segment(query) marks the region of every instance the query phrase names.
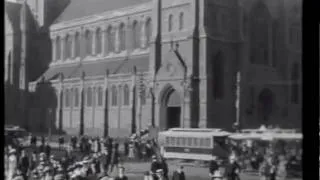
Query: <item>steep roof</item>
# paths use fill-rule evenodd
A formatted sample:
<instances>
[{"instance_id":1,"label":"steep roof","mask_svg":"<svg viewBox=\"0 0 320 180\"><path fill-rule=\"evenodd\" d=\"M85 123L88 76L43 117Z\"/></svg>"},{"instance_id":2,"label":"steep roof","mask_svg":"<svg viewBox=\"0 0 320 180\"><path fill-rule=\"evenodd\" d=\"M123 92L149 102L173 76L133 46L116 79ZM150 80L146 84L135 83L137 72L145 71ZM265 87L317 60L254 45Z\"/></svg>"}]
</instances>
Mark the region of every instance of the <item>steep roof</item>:
<instances>
[{"instance_id":1,"label":"steep roof","mask_svg":"<svg viewBox=\"0 0 320 180\"><path fill-rule=\"evenodd\" d=\"M152 1L150 0L70 0L69 4L60 16L56 19L55 23L76 19L88 16L118 9L122 8L136 5Z\"/></svg>"},{"instance_id":2,"label":"steep roof","mask_svg":"<svg viewBox=\"0 0 320 180\"><path fill-rule=\"evenodd\" d=\"M131 73L133 69L134 66L136 66L138 72L144 72L148 71L149 65L149 56L143 56L139 57L132 57L128 59L122 59L111 61L89 62L85 62L81 64L76 64L69 66L54 66L49 68L43 75L46 81L47 80L57 79L60 73L62 73L65 79L72 78L81 77L82 72L84 72L86 77L98 76L102 76L105 75L107 69L111 70L110 71L110 74L124 74Z\"/></svg>"}]
</instances>

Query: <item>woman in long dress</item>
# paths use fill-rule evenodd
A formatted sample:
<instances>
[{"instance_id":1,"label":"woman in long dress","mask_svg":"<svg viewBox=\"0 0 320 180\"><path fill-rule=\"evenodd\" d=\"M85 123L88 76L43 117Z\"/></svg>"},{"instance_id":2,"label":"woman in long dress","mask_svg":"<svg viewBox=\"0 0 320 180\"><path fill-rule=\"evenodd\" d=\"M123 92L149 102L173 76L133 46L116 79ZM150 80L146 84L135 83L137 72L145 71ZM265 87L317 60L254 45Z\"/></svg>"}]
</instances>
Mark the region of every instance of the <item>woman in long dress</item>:
<instances>
[{"instance_id":1,"label":"woman in long dress","mask_svg":"<svg viewBox=\"0 0 320 180\"><path fill-rule=\"evenodd\" d=\"M9 156L8 161L9 159L8 166L8 171L7 176L8 174L7 178L8 180L12 180L15 173L17 169L17 158L16 151L15 149L11 149L9 152Z\"/></svg>"}]
</instances>

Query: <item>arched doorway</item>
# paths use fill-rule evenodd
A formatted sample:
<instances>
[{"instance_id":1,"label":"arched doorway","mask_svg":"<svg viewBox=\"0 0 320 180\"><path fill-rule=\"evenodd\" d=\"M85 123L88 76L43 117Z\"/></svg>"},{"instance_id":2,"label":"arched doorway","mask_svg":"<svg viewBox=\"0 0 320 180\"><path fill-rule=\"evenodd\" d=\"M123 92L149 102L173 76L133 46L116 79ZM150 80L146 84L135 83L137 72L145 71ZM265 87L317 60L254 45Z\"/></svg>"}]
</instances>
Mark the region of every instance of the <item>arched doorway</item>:
<instances>
[{"instance_id":1,"label":"arched doorway","mask_svg":"<svg viewBox=\"0 0 320 180\"><path fill-rule=\"evenodd\" d=\"M259 119L261 119L264 124L268 124L269 120L270 122L270 117L272 113L273 109L274 97L273 92L269 89L263 89L260 93L258 98L259 110Z\"/></svg>"},{"instance_id":2,"label":"arched doorway","mask_svg":"<svg viewBox=\"0 0 320 180\"><path fill-rule=\"evenodd\" d=\"M160 125L161 129L167 129L171 128L180 127L181 113L181 99L179 92L178 92L174 89L171 87L169 87L163 92L162 97L160 108Z\"/></svg>"}]
</instances>

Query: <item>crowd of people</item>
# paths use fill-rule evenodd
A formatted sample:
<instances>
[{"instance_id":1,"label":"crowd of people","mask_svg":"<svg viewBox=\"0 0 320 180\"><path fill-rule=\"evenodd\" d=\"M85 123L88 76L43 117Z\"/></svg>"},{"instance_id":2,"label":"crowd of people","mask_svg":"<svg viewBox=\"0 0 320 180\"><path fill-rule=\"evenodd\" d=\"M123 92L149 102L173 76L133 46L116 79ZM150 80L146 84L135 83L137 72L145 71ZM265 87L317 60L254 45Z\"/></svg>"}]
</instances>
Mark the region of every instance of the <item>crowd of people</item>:
<instances>
[{"instance_id":1,"label":"crowd of people","mask_svg":"<svg viewBox=\"0 0 320 180\"><path fill-rule=\"evenodd\" d=\"M147 161L151 161L150 171L145 172L145 179L154 180L169 180L169 169L165 158L161 156L160 149L155 140L144 140L138 137L122 141L110 138L91 138L83 136L79 139L76 137L71 137L69 143L65 143L64 137L58 138L59 152L63 154L58 157L51 151L51 147L48 141L43 137L40 138L40 146L37 142L37 137L30 135L30 143L27 149L20 144L6 144L5 149L5 179L9 180L46 179L44 180L87 179L119 179L121 180L128 179L125 173L124 162L132 160ZM294 154L286 154L273 152L267 148L260 149L255 145L248 145L244 143L238 144L230 144L231 152L228 162L225 163L213 155L209 165L209 177L213 180L221 180L225 178L228 180L240 180L240 171L251 169L259 172L261 179L268 180L281 180L286 178L288 166L294 162L299 162L300 155ZM183 170L183 166L179 166L173 173L172 180L185 180L186 178ZM110 177L115 171L117 175ZM224 171L220 170L223 166Z\"/></svg>"}]
</instances>

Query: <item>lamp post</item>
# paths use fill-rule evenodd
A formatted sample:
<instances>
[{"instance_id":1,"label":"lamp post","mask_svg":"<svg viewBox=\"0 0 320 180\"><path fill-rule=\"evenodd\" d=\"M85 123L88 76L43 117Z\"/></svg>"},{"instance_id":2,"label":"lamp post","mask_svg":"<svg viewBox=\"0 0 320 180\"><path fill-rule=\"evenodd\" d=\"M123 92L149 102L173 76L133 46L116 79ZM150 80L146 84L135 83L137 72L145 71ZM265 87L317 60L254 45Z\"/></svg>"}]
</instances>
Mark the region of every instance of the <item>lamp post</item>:
<instances>
[{"instance_id":1,"label":"lamp post","mask_svg":"<svg viewBox=\"0 0 320 180\"><path fill-rule=\"evenodd\" d=\"M191 76L189 81L187 78L184 78L183 85L183 104L182 109L183 107L182 111L183 115L182 113L182 128L185 128L185 108L186 110L185 105L185 98L186 98L188 94L189 96L191 91L192 92L193 88L192 90L191 84L191 80L193 80L193 76L192 78ZM191 102L192 101L188 102L191 103Z\"/></svg>"}]
</instances>

